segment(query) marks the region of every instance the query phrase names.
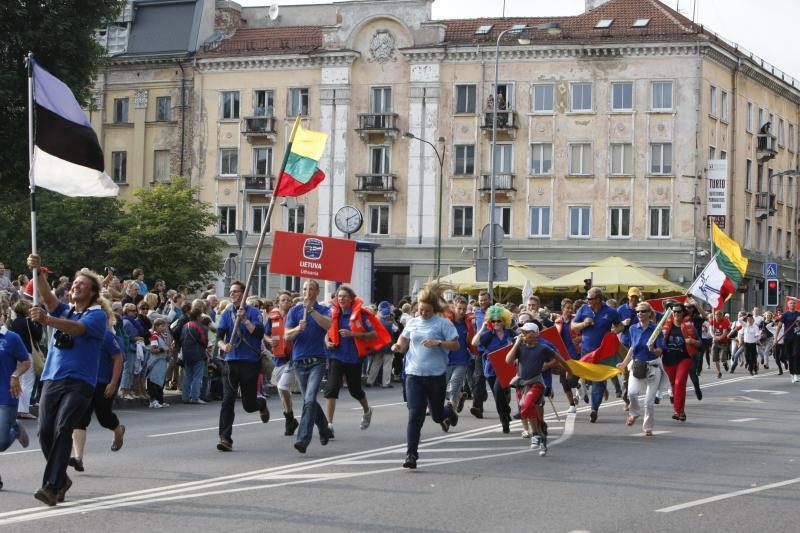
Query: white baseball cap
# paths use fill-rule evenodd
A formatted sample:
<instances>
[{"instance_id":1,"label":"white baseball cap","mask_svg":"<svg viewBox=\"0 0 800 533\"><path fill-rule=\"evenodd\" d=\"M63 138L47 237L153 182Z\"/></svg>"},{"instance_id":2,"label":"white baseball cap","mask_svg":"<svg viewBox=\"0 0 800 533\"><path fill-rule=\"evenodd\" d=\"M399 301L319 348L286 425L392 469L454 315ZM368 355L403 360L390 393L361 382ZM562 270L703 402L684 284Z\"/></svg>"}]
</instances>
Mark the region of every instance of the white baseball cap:
<instances>
[{"instance_id":1,"label":"white baseball cap","mask_svg":"<svg viewBox=\"0 0 800 533\"><path fill-rule=\"evenodd\" d=\"M538 333L539 332L539 328L536 323L531 321L532 322L527 322L522 325L521 330L524 332L534 332Z\"/></svg>"}]
</instances>

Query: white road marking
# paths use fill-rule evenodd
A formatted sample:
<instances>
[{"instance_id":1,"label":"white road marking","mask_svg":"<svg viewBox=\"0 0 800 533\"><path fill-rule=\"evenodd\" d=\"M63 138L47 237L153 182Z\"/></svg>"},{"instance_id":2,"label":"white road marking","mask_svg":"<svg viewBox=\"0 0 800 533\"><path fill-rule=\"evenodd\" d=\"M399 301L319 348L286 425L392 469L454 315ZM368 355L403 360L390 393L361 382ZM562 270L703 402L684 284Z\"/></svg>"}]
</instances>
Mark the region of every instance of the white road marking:
<instances>
[{"instance_id":1,"label":"white road marking","mask_svg":"<svg viewBox=\"0 0 800 533\"><path fill-rule=\"evenodd\" d=\"M723 500L773 489L800 483L800 478L795 478L789 480L747 489L732 492L692 501L668 507L657 509L656 512L668 513Z\"/></svg>"},{"instance_id":2,"label":"white road marking","mask_svg":"<svg viewBox=\"0 0 800 533\"><path fill-rule=\"evenodd\" d=\"M25 450L9 452L4 452L0 453L0 457L4 456L20 454L39 452L41 452L41 449L27 449Z\"/></svg>"},{"instance_id":3,"label":"white road marking","mask_svg":"<svg viewBox=\"0 0 800 533\"><path fill-rule=\"evenodd\" d=\"M372 405L369 407L376 408L387 407L391 406L404 405L407 403L405 402L393 402L395 403L380 404L376 405ZM362 407L356 407L349 409L352 410L363 410Z\"/></svg>"},{"instance_id":4,"label":"white road marking","mask_svg":"<svg viewBox=\"0 0 800 533\"><path fill-rule=\"evenodd\" d=\"M156 434L147 435L148 438L152 438L170 436L186 434L206 431L215 430L219 431L219 426L213 426L215 427L210 427L194 429L172 432ZM233 427L240 427L259 424L263 423L259 420L256 421L246 422L235 424L234 423ZM271 417L270 422L282 421L286 418L278 418L272 419Z\"/></svg>"},{"instance_id":5,"label":"white road marking","mask_svg":"<svg viewBox=\"0 0 800 533\"><path fill-rule=\"evenodd\" d=\"M739 423L750 422L759 420L759 418L743 418L739 419L735 419L729 420L730 422Z\"/></svg>"},{"instance_id":6,"label":"white road marking","mask_svg":"<svg viewBox=\"0 0 800 533\"><path fill-rule=\"evenodd\" d=\"M743 389L742 392L752 393L753 392L757 392L764 393L772 395L783 395L788 394L788 391L765 390L759 389Z\"/></svg>"},{"instance_id":7,"label":"white road marking","mask_svg":"<svg viewBox=\"0 0 800 533\"><path fill-rule=\"evenodd\" d=\"M654 436L657 435L666 434L671 433L671 431L665 430L663 431L654 431L652 432ZM641 432L639 433L631 434L628 436L633 437L644 437L646 436L645 432Z\"/></svg>"}]
</instances>

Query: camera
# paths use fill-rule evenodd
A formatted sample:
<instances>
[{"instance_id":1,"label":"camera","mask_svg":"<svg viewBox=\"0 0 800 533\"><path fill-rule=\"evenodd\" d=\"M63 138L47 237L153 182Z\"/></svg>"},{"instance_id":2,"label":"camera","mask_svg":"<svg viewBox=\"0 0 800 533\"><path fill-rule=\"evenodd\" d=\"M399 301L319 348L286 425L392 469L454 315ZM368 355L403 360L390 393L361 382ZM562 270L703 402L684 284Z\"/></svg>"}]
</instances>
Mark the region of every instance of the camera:
<instances>
[{"instance_id":1,"label":"camera","mask_svg":"<svg viewBox=\"0 0 800 533\"><path fill-rule=\"evenodd\" d=\"M74 338L70 336L70 335L59 330L57 330L54 335L54 345L61 349L70 349L74 347Z\"/></svg>"}]
</instances>

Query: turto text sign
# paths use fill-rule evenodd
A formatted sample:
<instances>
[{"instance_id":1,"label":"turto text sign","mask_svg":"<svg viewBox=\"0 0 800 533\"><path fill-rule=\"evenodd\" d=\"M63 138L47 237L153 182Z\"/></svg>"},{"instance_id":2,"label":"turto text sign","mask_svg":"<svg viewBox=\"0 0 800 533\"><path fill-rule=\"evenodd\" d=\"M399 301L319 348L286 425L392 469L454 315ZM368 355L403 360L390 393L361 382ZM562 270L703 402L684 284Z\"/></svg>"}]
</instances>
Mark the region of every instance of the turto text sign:
<instances>
[{"instance_id":1,"label":"turto text sign","mask_svg":"<svg viewBox=\"0 0 800 533\"><path fill-rule=\"evenodd\" d=\"M707 179L708 183L707 194L707 215L712 216L723 216L727 215L727 203L728 193L727 189L728 181L728 160L709 160Z\"/></svg>"}]
</instances>

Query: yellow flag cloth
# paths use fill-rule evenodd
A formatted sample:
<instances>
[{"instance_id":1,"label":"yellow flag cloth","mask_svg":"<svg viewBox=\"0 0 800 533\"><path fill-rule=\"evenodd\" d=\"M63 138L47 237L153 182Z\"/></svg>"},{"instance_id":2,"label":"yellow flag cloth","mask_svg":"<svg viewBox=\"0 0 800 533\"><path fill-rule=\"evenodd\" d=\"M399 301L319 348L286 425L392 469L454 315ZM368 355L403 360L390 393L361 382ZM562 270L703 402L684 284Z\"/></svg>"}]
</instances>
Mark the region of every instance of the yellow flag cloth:
<instances>
[{"instance_id":1,"label":"yellow flag cloth","mask_svg":"<svg viewBox=\"0 0 800 533\"><path fill-rule=\"evenodd\" d=\"M605 381L613 377L621 374L621 371L615 367L602 364L598 364L586 363L575 360L566 360L567 364L573 374L588 381Z\"/></svg>"}]
</instances>

